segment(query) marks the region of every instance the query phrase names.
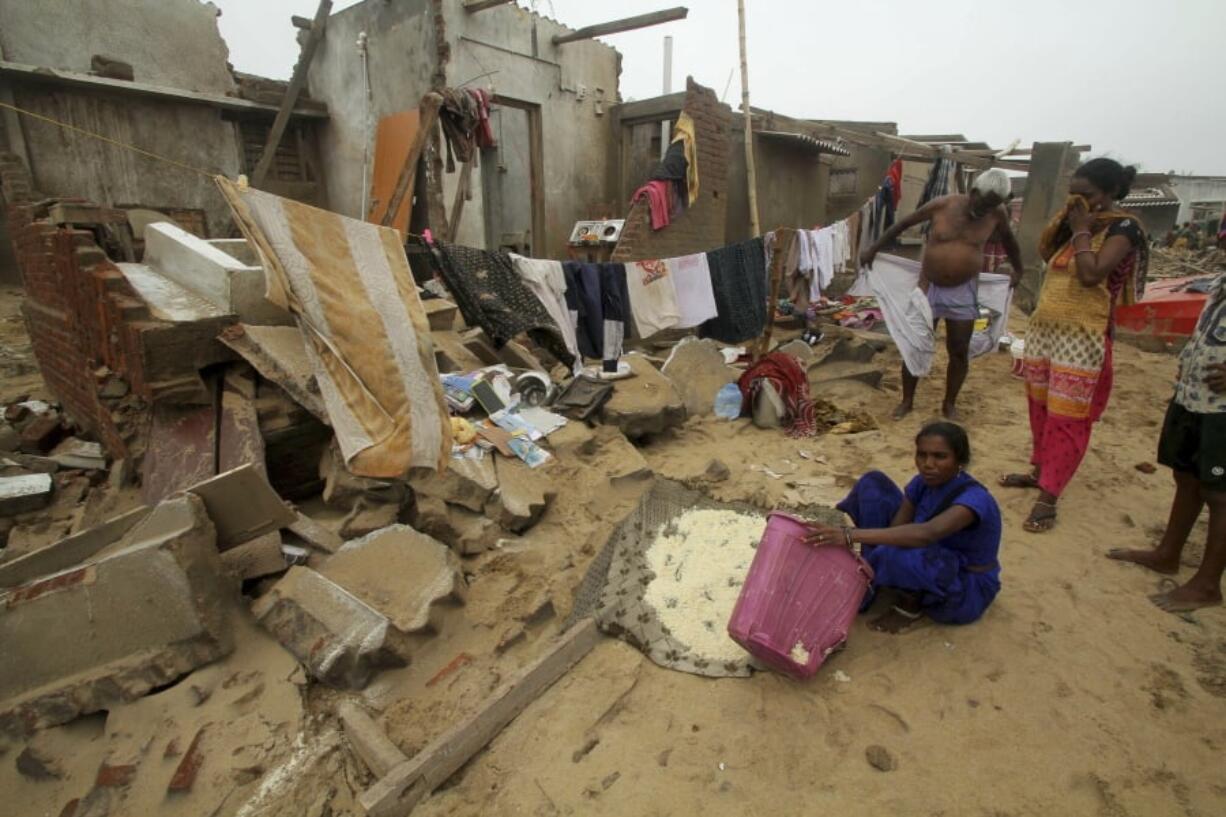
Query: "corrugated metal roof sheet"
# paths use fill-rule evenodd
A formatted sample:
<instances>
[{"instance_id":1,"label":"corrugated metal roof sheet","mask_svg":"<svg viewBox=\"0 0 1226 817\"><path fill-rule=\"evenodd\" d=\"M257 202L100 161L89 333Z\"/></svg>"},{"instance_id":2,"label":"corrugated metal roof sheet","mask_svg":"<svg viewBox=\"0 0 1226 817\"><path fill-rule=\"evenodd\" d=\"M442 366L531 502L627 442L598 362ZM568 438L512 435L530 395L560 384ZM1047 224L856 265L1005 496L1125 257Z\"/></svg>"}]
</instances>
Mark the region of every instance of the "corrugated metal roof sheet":
<instances>
[{"instance_id":1,"label":"corrugated metal roof sheet","mask_svg":"<svg viewBox=\"0 0 1226 817\"><path fill-rule=\"evenodd\" d=\"M1168 206L1179 204L1179 199L1168 189L1156 187L1135 189L1128 196L1120 202L1121 206L1127 208Z\"/></svg>"},{"instance_id":2,"label":"corrugated metal roof sheet","mask_svg":"<svg viewBox=\"0 0 1226 817\"><path fill-rule=\"evenodd\" d=\"M786 141L791 141L810 148L820 152L833 154L841 156L850 156L850 150L839 140L833 140L817 138L804 133L764 130L754 131L759 136Z\"/></svg>"}]
</instances>

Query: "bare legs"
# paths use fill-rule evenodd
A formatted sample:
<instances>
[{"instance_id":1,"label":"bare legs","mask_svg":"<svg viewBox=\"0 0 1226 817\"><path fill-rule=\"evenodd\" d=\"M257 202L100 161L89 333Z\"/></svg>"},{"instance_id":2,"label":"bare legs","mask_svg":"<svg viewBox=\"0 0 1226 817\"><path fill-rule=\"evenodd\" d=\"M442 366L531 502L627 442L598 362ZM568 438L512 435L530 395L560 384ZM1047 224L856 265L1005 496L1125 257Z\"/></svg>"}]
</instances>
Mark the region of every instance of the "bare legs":
<instances>
[{"instance_id":1,"label":"bare legs","mask_svg":"<svg viewBox=\"0 0 1226 817\"><path fill-rule=\"evenodd\" d=\"M1222 603L1221 581L1226 565L1226 492L1204 490L1195 475L1187 472L1175 472L1176 492L1172 505L1166 530L1159 544L1151 550L1114 549L1107 554L1109 558L1134 563L1163 574L1174 574L1179 570L1181 553L1204 504L1209 506L1209 528L1204 557L1196 573L1184 584L1169 591L1151 596L1151 600L1162 609L1172 612L1182 612Z\"/></svg>"},{"instance_id":2,"label":"bare legs","mask_svg":"<svg viewBox=\"0 0 1226 817\"><path fill-rule=\"evenodd\" d=\"M943 417L952 420L959 420L959 415L956 408L956 401L969 370L969 347L974 327L974 320L957 321L946 319L946 347L949 359L946 381L946 389L942 409ZM918 378L911 374L904 363L902 367L902 401L893 414L894 419L901 419L912 411Z\"/></svg>"}]
</instances>

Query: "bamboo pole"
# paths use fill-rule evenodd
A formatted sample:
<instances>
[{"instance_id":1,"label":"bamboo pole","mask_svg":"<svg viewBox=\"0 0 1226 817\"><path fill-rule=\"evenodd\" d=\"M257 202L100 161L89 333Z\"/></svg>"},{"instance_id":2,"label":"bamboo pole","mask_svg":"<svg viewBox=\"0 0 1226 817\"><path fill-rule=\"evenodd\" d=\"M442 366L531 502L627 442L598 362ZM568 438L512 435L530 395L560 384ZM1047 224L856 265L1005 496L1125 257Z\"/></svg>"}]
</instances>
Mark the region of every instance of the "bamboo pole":
<instances>
[{"instance_id":1,"label":"bamboo pole","mask_svg":"<svg viewBox=\"0 0 1226 817\"><path fill-rule=\"evenodd\" d=\"M744 134L748 191L748 199L753 237L761 234L761 230L758 212L754 150L747 64L745 9L744 0L738 0L740 67L742 90L742 106L744 118Z\"/></svg>"}]
</instances>

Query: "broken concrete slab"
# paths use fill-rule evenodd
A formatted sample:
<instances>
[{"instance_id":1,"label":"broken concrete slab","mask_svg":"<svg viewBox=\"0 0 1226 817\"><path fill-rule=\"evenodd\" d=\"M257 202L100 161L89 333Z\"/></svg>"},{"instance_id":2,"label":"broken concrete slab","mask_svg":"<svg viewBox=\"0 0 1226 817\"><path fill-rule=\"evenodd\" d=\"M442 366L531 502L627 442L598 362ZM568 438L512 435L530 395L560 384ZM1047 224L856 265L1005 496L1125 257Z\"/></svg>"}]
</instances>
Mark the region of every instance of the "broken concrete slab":
<instances>
[{"instance_id":1,"label":"broken concrete slab","mask_svg":"<svg viewBox=\"0 0 1226 817\"><path fill-rule=\"evenodd\" d=\"M492 457L486 456L479 460L464 458L452 458L447 461L447 471L442 474L430 469L413 469L408 476L409 485L415 493L440 499L450 504L459 505L472 511L482 512L493 491L498 487L498 479Z\"/></svg>"},{"instance_id":2,"label":"broken concrete slab","mask_svg":"<svg viewBox=\"0 0 1226 817\"><path fill-rule=\"evenodd\" d=\"M320 568L319 572L386 617L400 634L434 634L439 632L443 611L464 602L466 587L457 556L440 542L405 525L395 525L348 542Z\"/></svg>"},{"instance_id":3,"label":"broken concrete slab","mask_svg":"<svg viewBox=\"0 0 1226 817\"><path fill-rule=\"evenodd\" d=\"M261 376L279 386L296 402L325 424L330 423L301 331L295 327L271 326L255 326L240 324L228 328L220 337L221 341L254 367Z\"/></svg>"},{"instance_id":4,"label":"broken concrete slab","mask_svg":"<svg viewBox=\"0 0 1226 817\"><path fill-rule=\"evenodd\" d=\"M0 588L13 586L27 582L35 578L68 569L88 559L119 540L137 524L147 517L152 509L147 506L141 506L109 519L94 527L75 534L50 545L6 562L0 566Z\"/></svg>"},{"instance_id":5,"label":"broken concrete slab","mask_svg":"<svg viewBox=\"0 0 1226 817\"><path fill-rule=\"evenodd\" d=\"M335 553L343 544L342 537L321 525L309 517L298 511L295 521L288 525L288 529L312 547L330 553Z\"/></svg>"},{"instance_id":6,"label":"broken concrete slab","mask_svg":"<svg viewBox=\"0 0 1226 817\"><path fill-rule=\"evenodd\" d=\"M331 686L362 690L379 669L406 665L406 661L396 653L388 643L392 628L388 619L339 585L310 568L295 566L263 596L254 603L252 610L259 623L301 662L311 676Z\"/></svg>"},{"instance_id":7,"label":"broken concrete slab","mask_svg":"<svg viewBox=\"0 0 1226 817\"><path fill-rule=\"evenodd\" d=\"M202 502L191 495L164 502L158 525L145 524L142 540L76 568L44 577L0 592L0 643L4 643L6 660L0 663L0 732L26 733L132 700L232 651L231 612L236 599L236 585L225 577L215 543L215 531Z\"/></svg>"},{"instance_id":8,"label":"broken concrete slab","mask_svg":"<svg viewBox=\"0 0 1226 817\"><path fill-rule=\"evenodd\" d=\"M474 356L481 361L484 366L492 366L503 362L495 348L492 342L482 329L475 328L462 333L460 337L465 348Z\"/></svg>"},{"instance_id":9,"label":"broken concrete slab","mask_svg":"<svg viewBox=\"0 0 1226 817\"><path fill-rule=\"evenodd\" d=\"M100 443L81 440L75 437L69 437L56 446L48 457L61 467L68 469L91 470L105 470L107 466L105 451Z\"/></svg>"},{"instance_id":10,"label":"broken concrete slab","mask_svg":"<svg viewBox=\"0 0 1226 817\"><path fill-rule=\"evenodd\" d=\"M456 304L448 300L439 298L422 299L422 304L427 316L431 331L448 331L454 328L458 308Z\"/></svg>"},{"instance_id":11,"label":"broken concrete slab","mask_svg":"<svg viewBox=\"0 0 1226 817\"><path fill-rule=\"evenodd\" d=\"M604 423L618 427L627 438L636 439L659 433L683 423L686 417L685 403L680 393L670 380L658 371L645 356L630 353L622 359L629 365L634 376L628 379L616 381L613 395L603 408Z\"/></svg>"},{"instance_id":12,"label":"broken concrete slab","mask_svg":"<svg viewBox=\"0 0 1226 817\"><path fill-rule=\"evenodd\" d=\"M828 364L824 362L812 368L809 373L809 379L811 390L817 398L821 396L820 387L836 381L855 381L874 388L879 388L885 373L883 369L871 364L861 364L853 362L837 362Z\"/></svg>"},{"instance_id":13,"label":"broken concrete slab","mask_svg":"<svg viewBox=\"0 0 1226 817\"><path fill-rule=\"evenodd\" d=\"M414 528L440 541L461 556L477 555L493 547L502 536L502 529L493 521L485 516L458 505L449 505L439 498L417 494L410 515L410 520Z\"/></svg>"},{"instance_id":14,"label":"broken concrete slab","mask_svg":"<svg viewBox=\"0 0 1226 817\"><path fill-rule=\"evenodd\" d=\"M279 532L272 532L230 549L221 554L222 563L229 574L242 581L260 578L285 572L289 566L282 552L282 539Z\"/></svg>"},{"instance_id":15,"label":"broken concrete slab","mask_svg":"<svg viewBox=\"0 0 1226 817\"><path fill-rule=\"evenodd\" d=\"M713 340L687 337L675 346L660 371L676 386L681 393L688 416L705 416L713 414L716 395L723 386L737 381L742 371L726 365L721 351L722 345Z\"/></svg>"},{"instance_id":16,"label":"broken concrete slab","mask_svg":"<svg viewBox=\"0 0 1226 817\"><path fill-rule=\"evenodd\" d=\"M11 463L29 472L47 474L56 474L60 468L59 462L44 456L15 453L10 453L0 458L0 465L7 466Z\"/></svg>"},{"instance_id":17,"label":"broken concrete slab","mask_svg":"<svg viewBox=\"0 0 1226 817\"><path fill-rule=\"evenodd\" d=\"M28 454L43 454L50 451L69 434L57 412L49 412L31 419L21 430L20 434L19 451Z\"/></svg>"},{"instance_id":18,"label":"broken concrete slab","mask_svg":"<svg viewBox=\"0 0 1226 817\"><path fill-rule=\"evenodd\" d=\"M324 482L322 497L325 503L333 506L352 509L360 500L369 500L377 504L400 505L406 496L404 483L355 476L346 466L337 444L333 441L321 457L319 465L319 476Z\"/></svg>"},{"instance_id":19,"label":"broken concrete slab","mask_svg":"<svg viewBox=\"0 0 1226 817\"><path fill-rule=\"evenodd\" d=\"M17 476L0 477L0 516L12 516L38 510L50 504L54 489L54 482L50 475L41 473Z\"/></svg>"},{"instance_id":20,"label":"broken concrete slab","mask_svg":"<svg viewBox=\"0 0 1226 817\"><path fill-rule=\"evenodd\" d=\"M265 299L266 282L262 266L247 264L229 254L220 247L196 236L169 222L149 224L145 232L145 249L143 262L168 279L190 290L225 312L237 315L241 322L256 325L294 325L289 313Z\"/></svg>"},{"instance_id":21,"label":"broken concrete slab","mask_svg":"<svg viewBox=\"0 0 1226 817\"><path fill-rule=\"evenodd\" d=\"M397 523L400 511L400 505L373 502L367 499L360 499L342 521L339 531L340 536L344 539L355 539Z\"/></svg>"},{"instance_id":22,"label":"broken concrete slab","mask_svg":"<svg viewBox=\"0 0 1226 817\"><path fill-rule=\"evenodd\" d=\"M432 344L434 348L436 361L440 373L464 373L471 372L486 366L482 360L467 349L459 333L454 330L431 331Z\"/></svg>"},{"instance_id":23,"label":"broken concrete slab","mask_svg":"<svg viewBox=\"0 0 1226 817\"><path fill-rule=\"evenodd\" d=\"M223 473L192 486L188 491L202 499L216 528L217 548L223 550L288 526L296 521L296 515L270 486L264 476L250 463Z\"/></svg>"},{"instance_id":24,"label":"broken concrete slab","mask_svg":"<svg viewBox=\"0 0 1226 817\"><path fill-rule=\"evenodd\" d=\"M878 345L857 337L841 337L836 342L828 354L817 365L822 365L842 362L863 364L872 360L882 348Z\"/></svg>"},{"instance_id":25,"label":"broken concrete slab","mask_svg":"<svg viewBox=\"0 0 1226 817\"><path fill-rule=\"evenodd\" d=\"M557 493L550 489L551 482L536 469L532 469L520 460L497 456L494 462L498 487L485 506L485 515L496 522L507 531L521 533L537 523Z\"/></svg>"},{"instance_id":26,"label":"broken concrete slab","mask_svg":"<svg viewBox=\"0 0 1226 817\"><path fill-rule=\"evenodd\" d=\"M813 347L804 341L799 339L795 339L779 346L776 351L790 355L796 358L799 362L802 368L806 367L816 359L816 353Z\"/></svg>"},{"instance_id":27,"label":"broken concrete slab","mask_svg":"<svg viewBox=\"0 0 1226 817\"><path fill-rule=\"evenodd\" d=\"M495 350L500 362L514 369L532 370L542 372L546 371L544 366L536 355L522 344L512 339L507 341L501 348Z\"/></svg>"}]
</instances>

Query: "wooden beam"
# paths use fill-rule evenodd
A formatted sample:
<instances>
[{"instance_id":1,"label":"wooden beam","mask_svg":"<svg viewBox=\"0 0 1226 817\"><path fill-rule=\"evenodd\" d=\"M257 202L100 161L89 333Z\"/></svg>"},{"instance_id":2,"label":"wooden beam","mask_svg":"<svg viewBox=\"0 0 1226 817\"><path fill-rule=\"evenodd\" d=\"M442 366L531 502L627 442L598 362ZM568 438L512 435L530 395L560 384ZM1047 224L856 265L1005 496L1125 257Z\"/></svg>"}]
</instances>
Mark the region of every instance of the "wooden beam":
<instances>
[{"instance_id":1,"label":"wooden beam","mask_svg":"<svg viewBox=\"0 0 1226 817\"><path fill-rule=\"evenodd\" d=\"M276 151L289 121L290 112L293 108L301 91L306 84L309 66L323 34L332 5L332 0L320 0L306 42L303 46L293 74L280 107L269 132L263 151L251 177L250 185L257 188L261 186L274 160Z\"/></svg>"},{"instance_id":2,"label":"wooden beam","mask_svg":"<svg viewBox=\"0 0 1226 817\"><path fill-rule=\"evenodd\" d=\"M585 27L565 35L556 35L551 39L554 45L589 39L626 31L639 29L686 18L689 10L683 6L669 9L622 19L606 23Z\"/></svg>"},{"instance_id":3,"label":"wooden beam","mask_svg":"<svg viewBox=\"0 0 1226 817\"><path fill-rule=\"evenodd\" d=\"M465 202L469 196L469 191L473 161L463 163L458 182L452 210L448 223L447 240L454 243L464 208Z\"/></svg>"},{"instance_id":4,"label":"wooden beam","mask_svg":"<svg viewBox=\"0 0 1226 817\"><path fill-rule=\"evenodd\" d=\"M631 124L641 121L654 121L664 119L675 119L683 108L686 98L686 92L678 92L672 94L636 101L622 103L615 106L618 118L624 123Z\"/></svg>"},{"instance_id":5,"label":"wooden beam","mask_svg":"<svg viewBox=\"0 0 1226 817\"><path fill-rule=\"evenodd\" d=\"M752 236L757 236L761 233L757 195L755 155L753 133L752 110L750 104L750 93L747 63L746 28L746 17L744 0L738 0L738 30L740 67L742 91L742 104L744 135L744 147L746 167L748 203Z\"/></svg>"},{"instance_id":6,"label":"wooden beam","mask_svg":"<svg viewBox=\"0 0 1226 817\"><path fill-rule=\"evenodd\" d=\"M795 263L798 251L797 242L797 230L790 228L782 228L775 231L775 244L771 259L771 266L769 272L771 284L771 295L768 307L768 320L763 334L758 343L754 359L757 360L765 356L769 350L785 273Z\"/></svg>"},{"instance_id":7,"label":"wooden beam","mask_svg":"<svg viewBox=\"0 0 1226 817\"><path fill-rule=\"evenodd\" d=\"M359 802L368 817L406 817L418 803L463 766L517 716L586 655L601 638L594 620L587 618L578 623L560 637L546 653L515 674L486 700L479 711L438 737L409 760L397 766L359 796Z\"/></svg>"},{"instance_id":8,"label":"wooden beam","mask_svg":"<svg viewBox=\"0 0 1226 817\"><path fill-rule=\"evenodd\" d=\"M471 13L475 13L506 4L509 0L467 0L463 6L465 12Z\"/></svg>"},{"instance_id":9,"label":"wooden beam","mask_svg":"<svg viewBox=\"0 0 1226 817\"><path fill-rule=\"evenodd\" d=\"M381 220L382 226L389 226L399 210L404 198L413 187L417 165L436 125L443 98L439 93L430 92L423 96L419 105L419 117L418 128L390 199ZM363 191L364 196L368 196L370 191Z\"/></svg>"},{"instance_id":10,"label":"wooden beam","mask_svg":"<svg viewBox=\"0 0 1226 817\"><path fill-rule=\"evenodd\" d=\"M87 89L92 91L133 95L170 101L205 105L219 109L245 113L275 113L279 110L278 106L241 98L210 94L132 81L120 80L26 64L0 61L0 75L24 82L47 83ZM293 117L327 119L329 114L324 106L316 108L298 108L292 112Z\"/></svg>"},{"instance_id":11,"label":"wooden beam","mask_svg":"<svg viewBox=\"0 0 1226 817\"><path fill-rule=\"evenodd\" d=\"M377 779L389 773L392 769L408 760L367 713L350 700L340 702L337 710L347 739L354 751Z\"/></svg>"},{"instance_id":12,"label":"wooden beam","mask_svg":"<svg viewBox=\"0 0 1226 817\"><path fill-rule=\"evenodd\" d=\"M307 18L296 15L291 15L291 24L295 27L304 30L311 30L312 26L312 19Z\"/></svg>"}]
</instances>

